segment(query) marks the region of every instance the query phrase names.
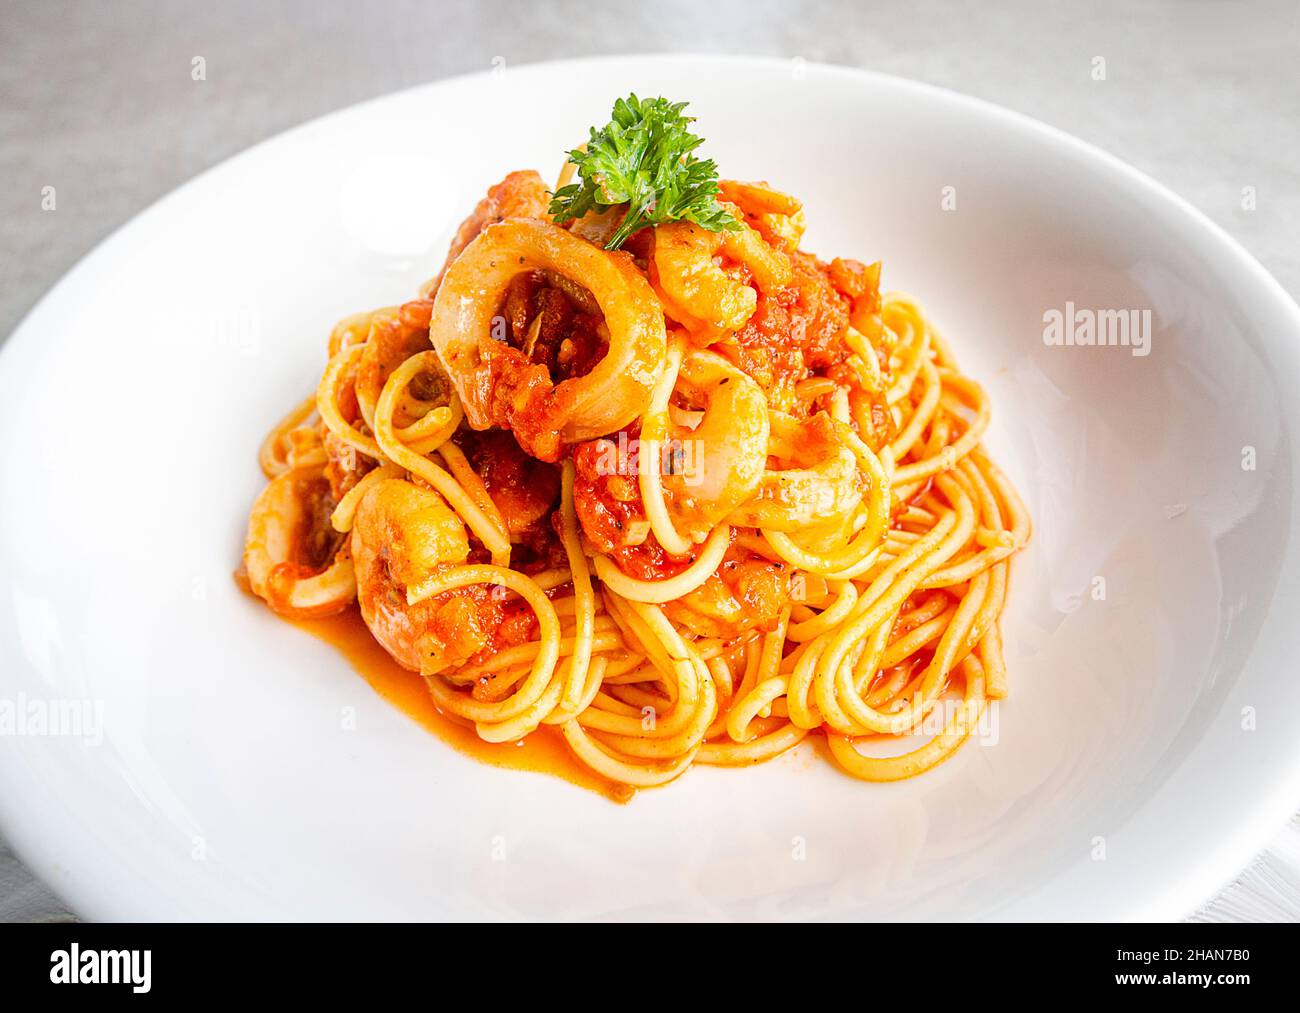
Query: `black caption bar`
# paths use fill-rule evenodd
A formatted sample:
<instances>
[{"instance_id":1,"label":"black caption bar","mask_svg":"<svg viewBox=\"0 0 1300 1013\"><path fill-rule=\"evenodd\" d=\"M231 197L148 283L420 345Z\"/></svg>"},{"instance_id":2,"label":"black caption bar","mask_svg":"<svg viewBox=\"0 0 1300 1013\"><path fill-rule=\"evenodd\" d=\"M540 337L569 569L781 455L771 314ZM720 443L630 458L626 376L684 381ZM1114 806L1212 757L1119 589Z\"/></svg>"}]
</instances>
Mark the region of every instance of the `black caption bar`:
<instances>
[{"instance_id":1,"label":"black caption bar","mask_svg":"<svg viewBox=\"0 0 1300 1013\"><path fill-rule=\"evenodd\" d=\"M50 998L61 992L92 1000L111 994L142 1002L196 995L206 999L277 995L326 999L366 998L441 983L490 981L498 998L531 981L550 989L579 975L586 995L618 995L635 981L637 991L648 995L668 971L665 959L699 959L695 973L723 973L730 959L739 967L760 954L786 953L787 968L843 967L848 978L867 972L872 998L891 994L914 999L995 988L1005 994L1041 995L1044 990L1062 990L1073 997L1125 991L1166 990L1220 994L1225 990L1288 986L1295 961L1293 926L1237 925L1010 925L864 923L828 925L488 925L60 924L0 926L0 969L7 999Z\"/></svg>"}]
</instances>

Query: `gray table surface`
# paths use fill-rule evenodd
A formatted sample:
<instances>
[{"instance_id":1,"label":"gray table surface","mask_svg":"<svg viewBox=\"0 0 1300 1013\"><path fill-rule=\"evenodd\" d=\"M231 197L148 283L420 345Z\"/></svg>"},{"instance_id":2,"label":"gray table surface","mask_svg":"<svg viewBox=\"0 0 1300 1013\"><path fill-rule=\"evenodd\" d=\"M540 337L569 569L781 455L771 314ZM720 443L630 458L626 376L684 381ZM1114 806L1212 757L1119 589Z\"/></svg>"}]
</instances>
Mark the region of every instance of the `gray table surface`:
<instances>
[{"instance_id":1,"label":"gray table surface","mask_svg":"<svg viewBox=\"0 0 1300 1013\"><path fill-rule=\"evenodd\" d=\"M1184 196L1241 241L1294 295L1300 285L1300 4L1293 0L1171 2L1156 0L1070 5L1016 0L997 4L797 2L787 0L471 2L427 0L229 0L220 4L127 0L114 3L0 0L0 335L7 336L34 302L86 252L126 220L187 179L255 142L322 113L410 85L492 66L606 53L679 51L746 53L846 64L923 80L996 102L1058 126L1119 156ZM1214 920L1300 920L1300 821L1293 821L1255 865L1195 917ZM31 877L0 840L0 920L61 920L75 915ZM41 211L42 187L57 186L58 214ZM193 81L189 71L196 55L206 60L207 80ZM1090 72L1096 56L1106 60L1106 80L1094 81ZM1255 188L1255 210L1242 209L1243 187Z\"/></svg>"}]
</instances>

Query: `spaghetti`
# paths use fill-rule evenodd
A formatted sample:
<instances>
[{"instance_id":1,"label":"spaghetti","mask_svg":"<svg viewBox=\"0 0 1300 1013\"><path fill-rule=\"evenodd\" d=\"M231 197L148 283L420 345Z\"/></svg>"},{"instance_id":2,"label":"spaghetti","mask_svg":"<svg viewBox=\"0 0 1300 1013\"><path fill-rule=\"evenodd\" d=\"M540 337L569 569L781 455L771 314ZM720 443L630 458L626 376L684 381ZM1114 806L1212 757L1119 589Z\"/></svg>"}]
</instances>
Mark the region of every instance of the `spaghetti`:
<instances>
[{"instance_id":1,"label":"spaghetti","mask_svg":"<svg viewBox=\"0 0 1300 1013\"><path fill-rule=\"evenodd\" d=\"M371 633L392 657L424 679L437 707L493 743L557 733L580 761L608 780L634 788L668 783L696 763L738 767L766 761L819 734L845 772L869 782L904 779L941 763L969 736L988 704L1008 692L998 622L1007 594L1010 557L1029 541L1030 521L1016 490L980 447L991 408L913 298L879 291L879 266L838 259L826 264L798 248L805 216L798 200L763 183L721 182L718 193L737 226L713 233L688 220L642 227L618 250L603 249L608 216L593 212L558 225L546 211L547 188L534 173L511 173L462 225L443 272L412 302L346 318L334 331L317 393L284 416L258 455L269 482L252 509L243 568L248 587L282 615L313 618L357 607ZM880 743L921 734L914 748L881 750Z\"/></svg>"}]
</instances>

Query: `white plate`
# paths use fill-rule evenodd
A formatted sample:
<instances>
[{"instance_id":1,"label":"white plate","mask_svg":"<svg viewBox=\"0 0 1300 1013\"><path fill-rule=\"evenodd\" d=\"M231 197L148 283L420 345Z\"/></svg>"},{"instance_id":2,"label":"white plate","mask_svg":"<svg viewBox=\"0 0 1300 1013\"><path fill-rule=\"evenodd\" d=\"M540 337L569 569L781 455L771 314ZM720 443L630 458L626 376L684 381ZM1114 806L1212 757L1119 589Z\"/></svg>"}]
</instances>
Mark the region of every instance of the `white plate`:
<instances>
[{"instance_id":1,"label":"white plate","mask_svg":"<svg viewBox=\"0 0 1300 1013\"><path fill-rule=\"evenodd\" d=\"M900 80L805 64L709 58L622 58L526 67L421 87L328 116L238 156L161 201L93 252L34 309L0 355L0 573L0 699L29 708L82 699L101 709L103 738L0 734L0 818L24 861L90 918L813 917L1169 918L1184 914L1242 867L1300 800L1300 707L1295 435L1300 429L1300 311L1254 260L1192 208L1119 162L1054 130L974 100ZM623 808L550 777L485 767L454 752L375 695L332 649L280 621L233 586L247 508L261 482L254 455L263 431L319 376L327 328L343 314L404 299L438 264L452 229L488 184L517 166L555 173L563 153L628 90L688 99L724 176L771 179L807 201L810 250L884 261L886 284L918 294L993 398L995 421L987 442L1024 491L1036 522L1035 543L1017 562L1005 628L1012 695L998 710L997 746L971 745L945 766L909 783L858 784L805 751L752 770L699 769ZM1045 345L1044 312L1076 306L1153 311L1152 353Z\"/></svg>"}]
</instances>

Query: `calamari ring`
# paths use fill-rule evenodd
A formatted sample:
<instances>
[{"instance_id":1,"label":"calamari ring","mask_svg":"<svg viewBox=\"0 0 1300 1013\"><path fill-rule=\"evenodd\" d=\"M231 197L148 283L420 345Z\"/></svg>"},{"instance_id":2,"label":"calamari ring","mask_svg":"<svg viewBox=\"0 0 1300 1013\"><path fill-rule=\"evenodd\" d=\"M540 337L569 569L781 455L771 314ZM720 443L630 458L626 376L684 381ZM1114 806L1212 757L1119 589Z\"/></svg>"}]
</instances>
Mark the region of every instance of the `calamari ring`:
<instances>
[{"instance_id":1,"label":"calamari ring","mask_svg":"<svg viewBox=\"0 0 1300 1013\"><path fill-rule=\"evenodd\" d=\"M356 583L351 556L345 543L339 546L324 570L303 564L298 559L306 527L328 515L326 511L314 518L310 505L314 496L328 497L329 485L321 470L314 471L295 470L286 472L271 480L259 495L251 510L243 560L249 587L277 613L295 618L317 618L335 614L347 607L356 598Z\"/></svg>"},{"instance_id":2,"label":"calamari ring","mask_svg":"<svg viewBox=\"0 0 1300 1013\"><path fill-rule=\"evenodd\" d=\"M544 220L511 219L486 227L447 270L435 298L429 335L459 395L471 427L481 430L503 423L516 432L525 447L544 460L558 460L561 444L590 440L621 429L642 414L664 363L666 337L662 309L652 290L627 253L607 252ZM539 269L560 273L587 288L599 304L609 335L608 353L585 376L569 378L554 386L529 375L537 369L517 348L492 340L493 321L511 280L520 273Z\"/></svg>"},{"instance_id":3,"label":"calamari ring","mask_svg":"<svg viewBox=\"0 0 1300 1013\"><path fill-rule=\"evenodd\" d=\"M748 376L721 356L706 352L694 352L682 362L676 389L705 399L705 411L698 427L684 431L674 440L694 452L680 454L680 463L670 456L673 467L665 470L661 483L672 496L673 514L682 521L682 527L709 530L757 493L765 471L770 430L764 391Z\"/></svg>"}]
</instances>

